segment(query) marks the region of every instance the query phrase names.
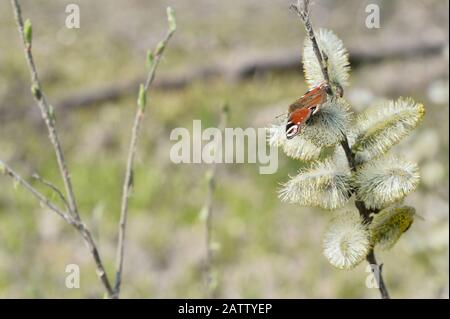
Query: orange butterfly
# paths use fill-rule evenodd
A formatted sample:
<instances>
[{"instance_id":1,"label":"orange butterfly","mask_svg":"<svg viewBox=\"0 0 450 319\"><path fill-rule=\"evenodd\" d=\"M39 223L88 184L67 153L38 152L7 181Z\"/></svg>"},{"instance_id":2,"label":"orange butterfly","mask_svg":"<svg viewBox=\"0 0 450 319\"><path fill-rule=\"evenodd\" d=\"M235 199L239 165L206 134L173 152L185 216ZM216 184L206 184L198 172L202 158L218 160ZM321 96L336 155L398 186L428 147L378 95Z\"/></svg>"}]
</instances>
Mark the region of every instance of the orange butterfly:
<instances>
[{"instance_id":1,"label":"orange butterfly","mask_svg":"<svg viewBox=\"0 0 450 319\"><path fill-rule=\"evenodd\" d=\"M331 94L331 88L325 82L309 90L301 97L289 106L289 112L288 121L286 125L286 138L291 139L299 134L301 127L311 116L315 114L320 110L320 106L327 101L327 94Z\"/></svg>"}]
</instances>

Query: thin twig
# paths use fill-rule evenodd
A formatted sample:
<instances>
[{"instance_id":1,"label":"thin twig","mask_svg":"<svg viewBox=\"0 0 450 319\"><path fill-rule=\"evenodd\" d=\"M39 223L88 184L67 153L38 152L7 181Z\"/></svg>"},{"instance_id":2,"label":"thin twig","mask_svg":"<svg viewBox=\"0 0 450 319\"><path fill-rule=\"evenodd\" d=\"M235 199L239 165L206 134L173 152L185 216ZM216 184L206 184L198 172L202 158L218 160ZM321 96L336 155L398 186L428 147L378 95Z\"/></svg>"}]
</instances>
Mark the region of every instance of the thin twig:
<instances>
[{"instance_id":1,"label":"thin twig","mask_svg":"<svg viewBox=\"0 0 450 319\"><path fill-rule=\"evenodd\" d=\"M44 205L61 217L70 225L74 226L79 231L86 243L91 253L94 257L97 269L97 274L104 285L108 295L110 298L112 295L112 290L105 272L95 243L90 232L82 222L82 221L75 219L69 214L61 210L46 197L27 182L18 174L2 161L0 161L0 172L10 177L22 186L28 191Z\"/></svg>"},{"instance_id":2,"label":"thin twig","mask_svg":"<svg viewBox=\"0 0 450 319\"><path fill-rule=\"evenodd\" d=\"M44 205L61 217L70 225L77 229L86 243L92 255L93 255L97 270L97 274L104 286L109 297L113 296L111 287L105 271L95 243L90 232L86 227L81 220L74 218L69 212L65 212L58 207L25 180L4 162L0 161L0 173L10 177L25 189L31 193L39 202L40 204Z\"/></svg>"},{"instance_id":3,"label":"thin twig","mask_svg":"<svg viewBox=\"0 0 450 319\"><path fill-rule=\"evenodd\" d=\"M318 61L321 66L322 72L326 83L329 84L329 77L326 60L329 58L324 53L320 51L319 47L315 38L314 33L310 19L309 10L309 0L303 0L303 5L301 5L301 0L298 0L297 4L292 4L291 7L301 18L305 26L305 28L312 43L315 54ZM371 266L374 266L373 271L378 268L378 275L375 276L380 292L382 299L389 299L389 294L384 282L382 275L382 265L379 266L376 261L375 255L373 249L371 249L366 257L366 259ZM350 168L352 172L356 172L357 166L355 156L348 142L346 135L342 132L343 136L343 140L341 141L341 145L345 153ZM367 225L371 223L372 220L371 213L377 213L377 211L370 211L365 205L363 201L355 200L355 205L363 219L363 222ZM338 93L341 97L343 93L342 88L337 84ZM353 188L352 193L356 193L358 191Z\"/></svg>"},{"instance_id":4,"label":"thin twig","mask_svg":"<svg viewBox=\"0 0 450 319\"><path fill-rule=\"evenodd\" d=\"M70 211L70 207L64 195L60 189L52 183L46 180L39 175L37 174L33 174L32 177L43 184L44 185L48 187L56 193L59 197L63 203L66 208L67 211Z\"/></svg>"},{"instance_id":5,"label":"thin twig","mask_svg":"<svg viewBox=\"0 0 450 319\"><path fill-rule=\"evenodd\" d=\"M56 129L53 108L47 101L42 88L34 61L31 48L32 46L31 39L26 36L24 30L24 24L18 0L11 0L16 22L18 27L19 33L23 42L26 60L30 71L32 86L32 90L33 96L40 110L43 119L48 129L49 137L55 152L61 176L63 180L68 200L69 208L68 214L71 214L76 223L67 221L76 228L88 246L97 268L97 274L101 281L109 298L113 295L113 291L105 270L96 245L90 232L81 220L76 201L70 176ZM38 195L33 192L36 197Z\"/></svg>"},{"instance_id":6,"label":"thin twig","mask_svg":"<svg viewBox=\"0 0 450 319\"><path fill-rule=\"evenodd\" d=\"M30 71L32 86L34 89L33 96L41 112L41 115L48 129L50 140L54 148L61 175L63 180L67 195L71 212L77 220L79 219L78 210L72 185L70 176L56 129L55 124L52 107L48 102L42 88L41 84L35 64L31 48L31 43L27 43L24 32L24 25L20 6L17 0L11 0L18 29L24 45L26 59Z\"/></svg>"},{"instance_id":7,"label":"thin twig","mask_svg":"<svg viewBox=\"0 0 450 319\"><path fill-rule=\"evenodd\" d=\"M125 244L126 225L128 212L129 200L133 185L133 170L135 157L137 150L137 146L140 129L145 109L145 105L140 105L138 100L138 104L131 135L131 140L129 149L122 193L121 208L119 226L119 234L116 258L116 271L114 291L114 298L119 298L123 271L123 264ZM154 60L150 68L143 90L147 95L150 91L150 89L154 81L157 69L165 49L175 30L175 29L170 28L165 38L158 46L156 50Z\"/></svg>"},{"instance_id":8,"label":"thin twig","mask_svg":"<svg viewBox=\"0 0 450 319\"><path fill-rule=\"evenodd\" d=\"M24 179L10 167L2 161L0 161L0 174L7 175L29 192L39 201L39 203L44 205L61 217L68 223L73 226L78 227L79 221L75 220L72 216L62 210L41 193Z\"/></svg>"},{"instance_id":9,"label":"thin twig","mask_svg":"<svg viewBox=\"0 0 450 319\"><path fill-rule=\"evenodd\" d=\"M375 278L377 282L382 299L389 299L389 293L383 279L382 272L382 265L378 265L376 260L375 253L372 247L366 257L367 262L373 267L372 270L374 272L379 272L375 274ZM365 224L368 225L372 222L372 214L378 213L378 210L372 211L368 209L365 205L363 201L356 199L355 201L355 205L359 212ZM347 158L349 165L350 169L354 172L357 170L355 156L350 147L346 136L341 143L342 148L343 148ZM354 189L353 192L357 192Z\"/></svg>"},{"instance_id":10,"label":"thin twig","mask_svg":"<svg viewBox=\"0 0 450 319\"><path fill-rule=\"evenodd\" d=\"M348 140L345 134L342 131L342 134L344 137L342 141L341 140L341 145L345 153L347 160L348 160L350 169L354 172L356 171L356 164L355 160L354 155L349 145Z\"/></svg>"},{"instance_id":11,"label":"thin twig","mask_svg":"<svg viewBox=\"0 0 450 319\"><path fill-rule=\"evenodd\" d=\"M206 279L207 293L208 297L213 297L214 293L212 285L213 277L212 269L213 265L212 237L213 206L213 200L216 183L216 178L217 164L215 160L211 165L207 175L208 179L208 189L204 208L205 216L205 246L206 250L205 267L205 275ZM228 107L226 104L222 107L220 119L219 128L222 132L225 129L228 117ZM218 154L216 149L214 154Z\"/></svg>"},{"instance_id":12,"label":"thin twig","mask_svg":"<svg viewBox=\"0 0 450 319\"><path fill-rule=\"evenodd\" d=\"M375 276L375 278L377 282L382 299L390 299L390 297L383 278L382 273L383 264L378 265L377 262L373 249L371 249L368 254L366 258L366 259L369 264L375 268L371 269Z\"/></svg>"},{"instance_id":13,"label":"thin twig","mask_svg":"<svg viewBox=\"0 0 450 319\"><path fill-rule=\"evenodd\" d=\"M324 80L330 87L330 82L327 63L326 62L326 57L320 49L316 39L310 18L309 11L309 0L303 0L303 7L300 2L302 1L298 0L297 4L291 4L290 8L296 12L303 22L307 33L311 41L314 52L321 68Z\"/></svg>"}]
</instances>

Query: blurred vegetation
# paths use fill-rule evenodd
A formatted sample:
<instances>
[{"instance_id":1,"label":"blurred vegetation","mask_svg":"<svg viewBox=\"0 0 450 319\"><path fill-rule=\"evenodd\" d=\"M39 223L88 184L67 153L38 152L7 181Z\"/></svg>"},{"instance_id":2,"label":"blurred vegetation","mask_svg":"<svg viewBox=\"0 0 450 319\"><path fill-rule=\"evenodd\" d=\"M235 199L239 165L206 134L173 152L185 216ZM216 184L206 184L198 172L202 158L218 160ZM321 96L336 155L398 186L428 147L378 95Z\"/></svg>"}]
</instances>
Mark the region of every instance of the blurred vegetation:
<instances>
[{"instance_id":1,"label":"blurred vegetation","mask_svg":"<svg viewBox=\"0 0 450 319\"><path fill-rule=\"evenodd\" d=\"M224 59L231 52L248 52L290 47L300 53L304 34L302 25L288 9L289 1L252 0L215 2L206 0L186 1L76 1L22 0L24 17L33 20L34 52L50 102L81 89L133 78L143 73L146 49L156 44L165 30L165 6L170 4L177 11L178 31L165 56L159 75ZM125 298L201 297L206 294L201 272L204 255L204 226L199 218L207 188L206 165L174 165L169 158L171 130L176 127L192 128L192 119L201 119L203 127L216 126L220 106L225 100L231 107L229 127L265 127L305 90L299 56L299 69L286 73L257 74L247 81L232 83L219 78L191 84L183 90L152 91L139 149L135 175L135 186L130 205L128 236L122 292ZM298 163L279 153L279 170L274 175L258 175L258 165L246 164L219 165L214 209L213 238L221 246L215 255L215 269L219 275L219 296L252 298L378 298L378 290L365 288L365 263L348 272L333 269L321 254L322 237L329 212L280 203L277 194L279 183L298 170ZM427 112L423 126L395 151L419 163L423 178L418 191L407 200L425 220L417 220L392 251L379 253L379 261L384 263L384 276L392 297L421 298L448 298L448 114L448 70L448 45L445 53L433 56L413 56L406 61L393 59L376 64L361 65L352 71L352 85L346 96L357 112L382 97L411 96L425 105ZM0 181L0 297L50 298L102 297L103 293L89 253L76 232L51 212L42 208L22 188L15 189L9 180L2 177ZM113 273L121 188L137 90L135 94L114 101L57 113L58 125L83 217L92 227L108 271ZM32 104L28 75L9 3L3 0L0 4L0 157L26 177L36 172L61 186L54 158L44 126L36 121L37 111L28 112ZM441 37L448 43L448 1L375 1L381 5L381 30L369 30L364 27L365 3L351 0L316 1L312 14L316 27L332 27L346 44L361 45L368 51L376 42L401 37L415 39L426 33L430 39ZM69 30L64 27L65 7L69 3L79 3L81 10L81 29ZM81 289L67 289L64 284L66 265L74 263L81 266Z\"/></svg>"}]
</instances>

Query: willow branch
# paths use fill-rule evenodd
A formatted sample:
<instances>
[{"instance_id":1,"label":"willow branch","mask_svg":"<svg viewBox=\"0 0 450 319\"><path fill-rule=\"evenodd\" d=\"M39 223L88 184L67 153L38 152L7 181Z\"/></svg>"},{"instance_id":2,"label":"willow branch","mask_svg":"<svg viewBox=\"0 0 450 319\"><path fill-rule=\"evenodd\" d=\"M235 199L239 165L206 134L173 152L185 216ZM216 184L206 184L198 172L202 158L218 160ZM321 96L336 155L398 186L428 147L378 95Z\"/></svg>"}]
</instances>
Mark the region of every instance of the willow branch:
<instances>
[{"instance_id":1,"label":"willow branch","mask_svg":"<svg viewBox=\"0 0 450 319\"><path fill-rule=\"evenodd\" d=\"M311 41L317 59L320 65L325 81L328 85L330 84L327 63L328 57L320 50L315 37L309 14L309 0L298 0L297 4L292 4L291 7L301 18L305 26L306 31ZM371 271L375 272L376 270L375 276L380 292L382 299L389 299L389 294L384 282L382 275L382 265L377 264L374 252L372 248L366 257L367 262L373 267ZM346 136L343 132L343 140L341 141L341 145L345 153L350 168L354 173L356 170L356 162L355 155L352 151ZM377 213L377 211L371 211L365 206L364 202L355 199L355 205L359 212L365 224L370 224L372 220L371 213ZM342 97L343 91L339 86L340 92L338 92ZM351 193L357 193L354 188Z\"/></svg>"},{"instance_id":2,"label":"willow branch","mask_svg":"<svg viewBox=\"0 0 450 319\"><path fill-rule=\"evenodd\" d=\"M49 188L57 194L65 206L68 212L69 210L70 212L70 207L64 195L60 189L57 186L41 177L41 176L37 174L33 174L32 177L41 183Z\"/></svg>"},{"instance_id":3,"label":"willow branch","mask_svg":"<svg viewBox=\"0 0 450 319\"><path fill-rule=\"evenodd\" d=\"M11 2L19 32L24 46L25 56L31 76L32 90L33 96L40 110L43 119L48 129L50 140L55 152L58 165L64 184L68 201L69 209L68 213L75 222L71 222L66 218L64 219L78 230L80 234L87 244L96 265L97 270L97 274L101 281L109 297L112 297L112 289L97 248L90 232L82 222L79 214L77 205L70 176L56 128L53 107L49 104L43 91L36 67L34 61L32 51L32 44L31 27L30 25L26 35L20 6L18 0L11 0ZM22 183L30 192L32 190L26 184ZM32 192L35 197L39 194Z\"/></svg>"},{"instance_id":4,"label":"willow branch","mask_svg":"<svg viewBox=\"0 0 450 319\"><path fill-rule=\"evenodd\" d=\"M17 183L34 196L38 200L40 204L44 205L54 212L62 218L68 223L73 226L77 227L79 223L78 221L57 206L49 199L30 184L24 179L16 172L12 168L2 161L0 161L0 173L13 179Z\"/></svg>"},{"instance_id":5,"label":"willow branch","mask_svg":"<svg viewBox=\"0 0 450 319\"><path fill-rule=\"evenodd\" d=\"M70 225L74 227L78 230L85 241L91 253L94 257L97 269L97 274L101 280L109 296L112 296L112 290L105 272L95 243L90 232L80 220L74 218L69 214L59 208L26 181L17 173L2 161L0 161L0 173L10 177L16 182L29 192L43 205L44 205L61 217Z\"/></svg>"},{"instance_id":6,"label":"willow branch","mask_svg":"<svg viewBox=\"0 0 450 319\"><path fill-rule=\"evenodd\" d=\"M11 0L18 29L24 45L25 56L31 76L32 90L33 96L40 110L43 119L47 127L49 133L49 137L54 149L60 172L63 180L69 203L70 211L76 219L79 219L78 210L76 201L70 176L55 125L55 120L52 107L48 102L42 88L41 84L35 64L31 48L32 46L30 42L26 39L24 32L24 24L19 3L18 0Z\"/></svg>"},{"instance_id":7,"label":"willow branch","mask_svg":"<svg viewBox=\"0 0 450 319\"><path fill-rule=\"evenodd\" d=\"M328 58L325 53L321 51L317 42L315 35L310 18L309 11L309 0L303 0L303 5L301 5L301 1L298 0L297 4L291 4L290 8L296 12L303 22L308 36L311 41L314 52L321 68L325 83L330 85L329 75L328 71L327 62Z\"/></svg>"},{"instance_id":8,"label":"willow branch","mask_svg":"<svg viewBox=\"0 0 450 319\"><path fill-rule=\"evenodd\" d=\"M376 260L375 253L372 247L366 257L367 262L373 267L372 270L374 273L381 296L384 299L389 299L389 293L383 279L382 272L382 264L378 265ZM362 218L364 223L369 224L372 222L371 214L375 214L379 211L371 211L365 206L364 202L359 200L355 200L355 205L359 212ZM356 163L355 156L350 147L348 141L345 136L344 139L341 143L342 148L343 148L347 158L349 165L350 169L354 172L356 171ZM352 191L355 192L355 190Z\"/></svg>"},{"instance_id":9,"label":"willow branch","mask_svg":"<svg viewBox=\"0 0 450 319\"><path fill-rule=\"evenodd\" d=\"M114 291L114 297L119 299L122 278L125 243L126 227L129 203L129 199L133 188L134 163L137 150L138 139L141 125L145 111L146 97L150 90L155 78L157 69L165 49L175 30L176 29L171 27L163 41L159 43L155 51L154 59L151 63L150 69L145 82L139 94L138 104L131 135L131 139L128 153L127 162L123 187L122 194L119 228L119 235L116 256L116 271Z\"/></svg>"},{"instance_id":10,"label":"willow branch","mask_svg":"<svg viewBox=\"0 0 450 319\"><path fill-rule=\"evenodd\" d=\"M378 265L377 262L373 249L371 250L370 250L366 258L367 262L371 265L376 266L372 270L374 273L375 278L377 282L382 299L390 299L389 293L383 279L382 272L383 264Z\"/></svg>"},{"instance_id":11,"label":"willow branch","mask_svg":"<svg viewBox=\"0 0 450 319\"><path fill-rule=\"evenodd\" d=\"M208 179L208 189L204 208L205 214L205 246L206 250L205 267L205 272L207 291L208 297L213 297L212 281L213 279L212 268L213 264L212 237L213 207L213 199L215 190L216 182L216 178L217 164L215 160L211 165L207 175ZM228 117L228 106L224 105L221 111L220 121L219 128L222 132L225 129ZM217 149L214 151L217 152Z\"/></svg>"}]
</instances>

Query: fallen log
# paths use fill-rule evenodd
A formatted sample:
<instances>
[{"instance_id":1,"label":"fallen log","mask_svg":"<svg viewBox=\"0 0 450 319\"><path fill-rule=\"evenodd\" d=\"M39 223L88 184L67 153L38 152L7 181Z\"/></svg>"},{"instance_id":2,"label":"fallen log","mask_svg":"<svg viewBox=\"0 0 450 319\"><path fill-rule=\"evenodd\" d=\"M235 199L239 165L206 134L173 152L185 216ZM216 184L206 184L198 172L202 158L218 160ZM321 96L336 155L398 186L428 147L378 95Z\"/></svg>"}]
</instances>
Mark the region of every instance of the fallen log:
<instances>
[{"instance_id":1,"label":"fallen log","mask_svg":"<svg viewBox=\"0 0 450 319\"><path fill-rule=\"evenodd\" d=\"M245 56L237 54L230 56L223 62L212 64L170 75L161 75L155 83L155 88L162 90L172 90L181 89L196 81L205 81L214 78L221 78L230 82L238 82L249 78L257 74L262 74L272 72L299 72L301 59L298 52L290 50L277 52L253 54ZM100 87L87 89L79 91L62 98L55 103L58 109L70 109L115 100L128 94L135 93L136 89L142 81L139 77L122 83L109 83ZM403 59L420 56L439 54L445 47L444 43L423 44L417 43L416 44L404 45L391 48L382 48L378 50L350 50L351 63L352 67L357 67L362 64L376 63L386 59Z\"/></svg>"}]
</instances>

